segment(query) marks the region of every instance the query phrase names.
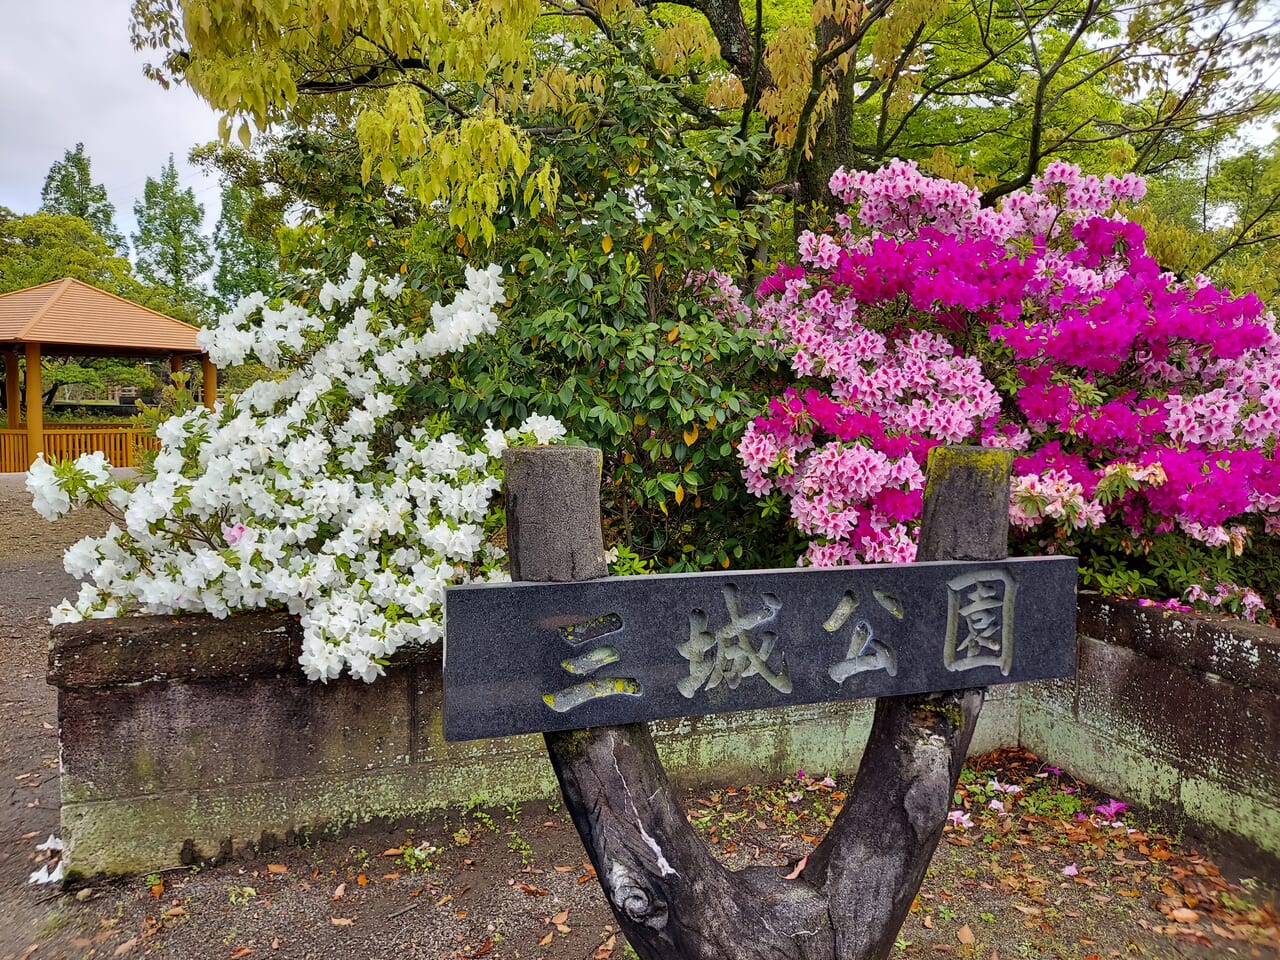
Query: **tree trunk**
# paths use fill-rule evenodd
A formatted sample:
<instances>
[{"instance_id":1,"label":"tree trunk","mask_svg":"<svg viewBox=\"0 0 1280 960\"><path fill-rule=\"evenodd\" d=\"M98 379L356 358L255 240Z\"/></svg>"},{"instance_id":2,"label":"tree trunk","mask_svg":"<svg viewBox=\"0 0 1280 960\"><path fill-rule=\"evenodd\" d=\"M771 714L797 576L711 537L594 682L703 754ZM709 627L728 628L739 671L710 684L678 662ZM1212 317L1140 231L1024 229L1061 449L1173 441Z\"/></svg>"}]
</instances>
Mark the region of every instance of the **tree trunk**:
<instances>
[{"instance_id":1,"label":"tree trunk","mask_svg":"<svg viewBox=\"0 0 1280 960\"><path fill-rule=\"evenodd\" d=\"M544 735L565 799L609 903L629 942L643 960L857 960L887 956L941 835L955 785L984 697L981 689L878 699L873 726L851 794L829 833L798 872L787 866L730 871L718 863L691 827L660 763L647 725L611 726ZM506 453L508 534L514 578L559 581L595 578L606 574L599 514L600 454L592 449L522 448ZM1008 479L1012 458L1005 452L972 448L935 449L929 463L920 559L1000 560L1006 555Z\"/></svg>"}]
</instances>

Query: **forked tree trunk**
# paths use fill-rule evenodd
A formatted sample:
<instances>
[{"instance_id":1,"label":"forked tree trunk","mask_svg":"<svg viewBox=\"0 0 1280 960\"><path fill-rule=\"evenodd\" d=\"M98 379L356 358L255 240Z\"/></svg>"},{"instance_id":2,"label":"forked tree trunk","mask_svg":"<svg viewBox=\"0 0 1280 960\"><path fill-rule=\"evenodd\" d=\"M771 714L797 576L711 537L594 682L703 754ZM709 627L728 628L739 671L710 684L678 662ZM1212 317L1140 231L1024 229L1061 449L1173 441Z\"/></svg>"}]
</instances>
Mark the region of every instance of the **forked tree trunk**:
<instances>
[{"instance_id":1,"label":"forked tree trunk","mask_svg":"<svg viewBox=\"0 0 1280 960\"><path fill-rule=\"evenodd\" d=\"M794 880L791 866L730 871L717 862L690 825L668 781L646 724L602 727L544 735L569 810L610 905L630 944L643 960L860 960L888 955L936 847L983 700L982 689L878 699L873 726L852 791L829 832ZM606 574L599 515L600 454L592 449L559 447L508 450L506 467L508 525L513 579L560 581L597 578ZM963 447L935 449L929 461L920 560L999 560L1007 556L1009 455L999 451Z\"/></svg>"}]
</instances>

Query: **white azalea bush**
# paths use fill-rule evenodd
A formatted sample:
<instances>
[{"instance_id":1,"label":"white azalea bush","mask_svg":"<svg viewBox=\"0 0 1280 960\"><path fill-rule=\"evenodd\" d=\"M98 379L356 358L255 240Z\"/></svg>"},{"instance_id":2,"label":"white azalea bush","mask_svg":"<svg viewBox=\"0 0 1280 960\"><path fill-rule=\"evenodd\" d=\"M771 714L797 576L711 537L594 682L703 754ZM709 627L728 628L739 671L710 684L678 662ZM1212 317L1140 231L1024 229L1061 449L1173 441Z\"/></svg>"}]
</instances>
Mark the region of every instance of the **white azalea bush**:
<instances>
[{"instance_id":1,"label":"white azalea bush","mask_svg":"<svg viewBox=\"0 0 1280 960\"><path fill-rule=\"evenodd\" d=\"M244 299L214 327L200 332L201 345L219 367L255 360L281 373L279 379L258 382L213 412L197 407L165 421L156 432L161 444L150 478L133 485L115 479L101 453L53 464L37 459L27 477L35 508L50 520L83 503L97 504L115 520L104 536L84 538L65 553L66 570L85 582L77 598L53 609L54 623L141 613L207 612L221 618L241 609L284 608L300 617L304 637L300 662L310 679L329 680L345 670L368 682L382 674L388 657L403 645L439 640L444 586L458 581L503 579L502 552L486 536L491 500L501 485L500 454L509 443L551 443L565 434L557 420L535 416L507 434L489 428L478 440L451 432L446 417L425 416L411 423L410 384L430 374L431 359L462 349L499 325L494 308L505 300L499 267L466 271L466 286L449 305L432 304L429 324L400 322L402 283L363 275L364 261L353 255L347 277L323 284L317 313L291 302L273 309L261 293Z\"/></svg>"}]
</instances>

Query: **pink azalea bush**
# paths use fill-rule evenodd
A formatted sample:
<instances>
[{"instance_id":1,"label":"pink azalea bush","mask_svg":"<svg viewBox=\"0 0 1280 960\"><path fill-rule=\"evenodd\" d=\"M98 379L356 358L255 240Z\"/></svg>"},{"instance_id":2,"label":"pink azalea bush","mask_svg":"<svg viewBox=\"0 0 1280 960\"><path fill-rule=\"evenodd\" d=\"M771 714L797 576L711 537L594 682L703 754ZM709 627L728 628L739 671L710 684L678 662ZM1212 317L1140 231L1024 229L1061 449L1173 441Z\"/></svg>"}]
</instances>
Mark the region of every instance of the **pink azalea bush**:
<instances>
[{"instance_id":1,"label":"pink azalea bush","mask_svg":"<svg viewBox=\"0 0 1280 960\"><path fill-rule=\"evenodd\" d=\"M1096 178L1055 162L1027 190L1007 196L998 209L981 208L977 189L922 174L912 163L896 161L874 173L835 173L832 192L849 205L834 234L803 234L797 264L782 266L759 286L754 319L784 346L800 385L777 397L748 428L738 448L747 484L757 496L782 495L799 530L811 539L804 561L817 565L914 559L926 453L940 443L975 443L1017 450L1009 516L1017 531L1038 549L1058 549L1091 532L1106 530L1125 550L1140 553L1160 534L1174 532L1206 546L1242 550L1251 530L1280 533L1280 475L1274 460L1280 424L1280 342L1274 318L1254 295L1236 296L1200 277L1186 282L1162 270L1145 249L1143 229L1116 211L1146 191L1137 176Z\"/></svg>"}]
</instances>

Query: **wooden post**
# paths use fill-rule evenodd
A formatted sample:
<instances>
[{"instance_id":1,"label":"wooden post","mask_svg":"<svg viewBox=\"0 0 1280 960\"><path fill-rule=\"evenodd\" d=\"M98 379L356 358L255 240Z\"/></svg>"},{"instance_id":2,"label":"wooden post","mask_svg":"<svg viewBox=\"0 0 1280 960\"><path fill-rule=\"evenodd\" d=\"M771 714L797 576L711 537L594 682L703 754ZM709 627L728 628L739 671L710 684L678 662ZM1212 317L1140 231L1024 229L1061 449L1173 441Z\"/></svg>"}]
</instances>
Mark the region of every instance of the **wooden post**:
<instances>
[{"instance_id":1,"label":"wooden post","mask_svg":"<svg viewBox=\"0 0 1280 960\"><path fill-rule=\"evenodd\" d=\"M20 406L21 402L19 359L18 353L15 349L5 352L5 377L6 389L5 393L7 420L7 428L11 430L19 429L21 418Z\"/></svg>"},{"instance_id":2,"label":"wooden post","mask_svg":"<svg viewBox=\"0 0 1280 960\"><path fill-rule=\"evenodd\" d=\"M44 453L41 350L39 343L27 343L26 348L26 409L28 444L27 449L27 463L34 462L38 455Z\"/></svg>"},{"instance_id":3,"label":"wooden post","mask_svg":"<svg viewBox=\"0 0 1280 960\"><path fill-rule=\"evenodd\" d=\"M609 903L632 948L644 960L870 960L887 956L942 832L952 796L984 696L981 689L879 698L872 730L850 798L825 839L799 868L754 868L733 872L719 865L693 830L667 779L646 724L607 726L543 735L565 799ZM598 499L601 459L599 452L582 448L540 447L509 450L504 456L509 547L513 579L564 581L597 578L605 574ZM1010 453L979 448L935 449L929 463L920 559L998 560L1006 555Z\"/></svg>"},{"instance_id":4,"label":"wooden post","mask_svg":"<svg viewBox=\"0 0 1280 960\"><path fill-rule=\"evenodd\" d=\"M208 409L213 410L217 400L217 369L207 355L202 355L201 360L203 379L203 402Z\"/></svg>"}]
</instances>

